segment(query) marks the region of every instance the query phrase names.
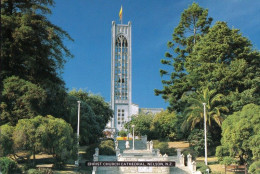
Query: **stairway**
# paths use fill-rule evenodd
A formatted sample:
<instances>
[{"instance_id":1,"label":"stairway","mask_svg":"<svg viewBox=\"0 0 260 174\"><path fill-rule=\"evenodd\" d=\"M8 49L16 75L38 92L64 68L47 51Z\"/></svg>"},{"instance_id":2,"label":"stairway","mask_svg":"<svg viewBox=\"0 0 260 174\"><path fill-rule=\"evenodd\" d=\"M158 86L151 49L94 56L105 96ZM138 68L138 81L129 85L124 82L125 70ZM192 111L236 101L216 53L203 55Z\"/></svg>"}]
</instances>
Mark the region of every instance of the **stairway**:
<instances>
[{"instance_id":1,"label":"stairway","mask_svg":"<svg viewBox=\"0 0 260 174\"><path fill-rule=\"evenodd\" d=\"M123 172L119 172L119 167L98 167L97 174L120 174ZM187 174L191 173L186 166L179 166L179 162L178 164L177 162L175 167L170 167L170 173L173 174ZM125 146L126 141L121 140L123 141L118 141L118 147L120 150L121 155L126 156L128 156L129 151L132 151L133 141L129 141L130 147L129 149L126 149ZM145 154L149 151L145 150L147 149L146 144L139 140L135 140L135 150L139 151L142 155L143 152ZM100 155L99 157L99 161L115 161L117 160L116 156L106 156ZM178 161L177 158L178 157L172 156L168 158L171 161ZM122 152L125 151L125 153Z\"/></svg>"},{"instance_id":2,"label":"stairway","mask_svg":"<svg viewBox=\"0 0 260 174\"><path fill-rule=\"evenodd\" d=\"M138 140L135 140L135 150L145 150L147 149L146 144L145 145L142 141ZM118 148L120 149L120 153L123 153L124 150L128 150L125 148L125 145L126 141L124 140L120 141L118 141ZM131 140L129 140L130 148L128 149L132 149L133 147L133 141Z\"/></svg>"}]
</instances>

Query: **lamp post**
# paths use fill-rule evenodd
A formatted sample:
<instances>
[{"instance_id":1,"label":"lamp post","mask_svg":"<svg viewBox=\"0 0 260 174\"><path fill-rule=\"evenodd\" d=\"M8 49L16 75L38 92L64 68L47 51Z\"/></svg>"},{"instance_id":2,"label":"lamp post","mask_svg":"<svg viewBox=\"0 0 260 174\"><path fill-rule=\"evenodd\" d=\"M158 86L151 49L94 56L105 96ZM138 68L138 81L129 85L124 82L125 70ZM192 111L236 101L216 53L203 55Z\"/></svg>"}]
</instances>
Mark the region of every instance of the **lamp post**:
<instances>
[{"instance_id":1,"label":"lamp post","mask_svg":"<svg viewBox=\"0 0 260 174\"><path fill-rule=\"evenodd\" d=\"M206 130L207 132L206 123L206 103L203 103L204 113L204 134L205 138L204 136L205 140L205 164L208 165L207 162L207 135Z\"/></svg>"},{"instance_id":2,"label":"lamp post","mask_svg":"<svg viewBox=\"0 0 260 174\"><path fill-rule=\"evenodd\" d=\"M135 125L132 125L133 131L133 151L135 149L134 142L135 138L134 133L134 129Z\"/></svg>"},{"instance_id":3,"label":"lamp post","mask_svg":"<svg viewBox=\"0 0 260 174\"><path fill-rule=\"evenodd\" d=\"M80 121L80 103L82 102L78 101L77 100L78 106L78 117L77 132L78 146L78 157L76 162L75 160L75 165L79 166L79 135Z\"/></svg>"}]
</instances>

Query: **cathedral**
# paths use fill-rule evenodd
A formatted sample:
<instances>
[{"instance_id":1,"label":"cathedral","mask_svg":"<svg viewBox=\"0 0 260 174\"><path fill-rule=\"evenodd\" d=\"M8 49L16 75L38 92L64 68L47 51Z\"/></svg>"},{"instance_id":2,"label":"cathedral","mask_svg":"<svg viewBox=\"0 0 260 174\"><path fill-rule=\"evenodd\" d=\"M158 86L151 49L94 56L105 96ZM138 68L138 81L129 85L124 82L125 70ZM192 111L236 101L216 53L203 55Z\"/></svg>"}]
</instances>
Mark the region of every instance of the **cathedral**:
<instances>
[{"instance_id":1,"label":"cathedral","mask_svg":"<svg viewBox=\"0 0 260 174\"><path fill-rule=\"evenodd\" d=\"M131 22L128 22L128 24L117 24L113 20L112 25L111 37L112 35L111 44L111 104L110 102L111 108L114 112L113 118L109 122L107 125L107 129L109 129L113 132L117 132L121 130L125 130L124 125L127 122L131 121L131 116L139 114L140 112L145 113L151 113L155 114L162 111L162 108L141 108L136 104L132 103L132 43L131 32L132 28L131 26Z\"/></svg>"}]
</instances>

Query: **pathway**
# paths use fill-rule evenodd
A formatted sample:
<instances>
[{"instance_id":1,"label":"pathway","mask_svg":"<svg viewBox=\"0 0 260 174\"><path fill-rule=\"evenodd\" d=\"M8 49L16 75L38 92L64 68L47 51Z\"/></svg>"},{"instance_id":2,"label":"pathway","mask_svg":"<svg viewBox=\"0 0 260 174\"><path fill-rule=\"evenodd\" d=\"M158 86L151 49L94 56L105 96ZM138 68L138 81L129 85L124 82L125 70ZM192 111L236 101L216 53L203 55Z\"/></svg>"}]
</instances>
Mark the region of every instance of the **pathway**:
<instances>
[{"instance_id":1,"label":"pathway","mask_svg":"<svg viewBox=\"0 0 260 174\"><path fill-rule=\"evenodd\" d=\"M98 169L97 174L120 174L119 169L119 167L98 167ZM129 141L130 147L131 148L127 150L125 147L125 142L127 141L118 141L118 147L120 150L120 154L121 152L122 156L126 156L131 155L132 147L132 141ZM173 174L188 174L190 173L186 167L179 166L178 162L177 164L176 162L176 167L170 167L170 173ZM135 150L137 150L139 155L146 154L146 156L148 152L146 149L146 144L139 140L136 140L135 143ZM116 156L106 156L100 155L99 157L99 161L116 161ZM169 160L172 161L177 161L176 157L169 157ZM151 172L150 174L152 174Z\"/></svg>"}]
</instances>

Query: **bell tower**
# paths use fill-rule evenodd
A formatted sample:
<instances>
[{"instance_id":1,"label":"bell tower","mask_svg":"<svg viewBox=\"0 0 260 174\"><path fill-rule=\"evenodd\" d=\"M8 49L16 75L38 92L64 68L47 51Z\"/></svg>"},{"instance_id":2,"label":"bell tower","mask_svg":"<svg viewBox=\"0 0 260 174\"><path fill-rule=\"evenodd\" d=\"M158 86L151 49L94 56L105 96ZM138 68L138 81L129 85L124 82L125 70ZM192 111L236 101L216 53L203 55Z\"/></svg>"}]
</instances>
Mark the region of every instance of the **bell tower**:
<instances>
[{"instance_id":1,"label":"bell tower","mask_svg":"<svg viewBox=\"0 0 260 174\"><path fill-rule=\"evenodd\" d=\"M112 33L111 52L111 107L114 112L114 116L113 117L108 125L109 127L114 129L116 132L124 129L124 123L130 121L132 101L132 70L131 72L132 64L132 58L131 35L131 22L128 22L128 24L116 24L114 20L112 23Z\"/></svg>"}]
</instances>

